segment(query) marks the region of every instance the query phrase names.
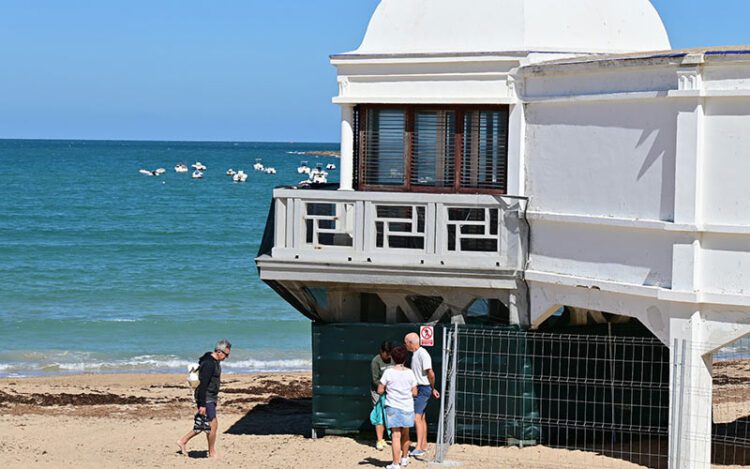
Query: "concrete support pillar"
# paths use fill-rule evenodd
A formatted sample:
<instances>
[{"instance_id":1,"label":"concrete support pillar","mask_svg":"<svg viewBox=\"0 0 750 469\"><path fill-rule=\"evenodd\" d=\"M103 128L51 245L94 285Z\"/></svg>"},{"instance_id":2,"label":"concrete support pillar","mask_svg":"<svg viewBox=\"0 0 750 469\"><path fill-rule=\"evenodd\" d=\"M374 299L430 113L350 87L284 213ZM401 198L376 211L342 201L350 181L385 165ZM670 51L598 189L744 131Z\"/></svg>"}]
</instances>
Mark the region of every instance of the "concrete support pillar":
<instances>
[{"instance_id":1,"label":"concrete support pillar","mask_svg":"<svg viewBox=\"0 0 750 469\"><path fill-rule=\"evenodd\" d=\"M711 459L713 389L712 370L712 353L750 333L750 325L746 324L746 315L739 313L704 313L697 311L688 318L670 318L670 414L669 437L669 469L711 469Z\"/></svg>"},{"instance_id":2,"label":"concrete support pillar","mask_svg":"<svg viewBox=\"0 0 750 469\"><path fill-rule=\"evenodd\" d=\"M527 329L530 325L530 314L528 296L528 288L525 283L521 282L520 281L517 289L510 291L508 304L511 324L518 325L525 329Z\"/></svg>"},{"instance_id":3,"label":"concrete support pillar","mask_svg":"<svg viewBox=\"0 0 750 469\"><path fill-rule=\"evenodd\" d=\"M353 190L354 162L354 106L349 104L344 104L340 106L342 111L341 132L341 148L340 171L340 190Z\"/></svg>"},{"instance_id":4,"label":"concrete support pillar","mask_svg":"<svg viewBox=\"0 0 750 469\"><path fill-rule=\"evenodd\" d=\"M712 393L711 355L706 353L705 336L706 325L699 312L695 312L689 319L671 319L670 324L670 408L669 443L669 469L711 469Z\"/></svg>"}]
</instances>

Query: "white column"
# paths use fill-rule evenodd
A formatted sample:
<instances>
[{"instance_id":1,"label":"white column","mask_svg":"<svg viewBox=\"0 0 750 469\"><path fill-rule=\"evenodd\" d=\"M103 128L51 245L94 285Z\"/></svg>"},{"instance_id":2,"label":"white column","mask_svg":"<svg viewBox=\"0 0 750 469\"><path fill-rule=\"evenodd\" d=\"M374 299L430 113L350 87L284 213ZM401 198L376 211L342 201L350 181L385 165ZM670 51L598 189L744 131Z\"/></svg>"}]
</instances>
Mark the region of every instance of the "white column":
<instances>
[{"instance_id":1,"label":"white column","mask_svg":"<svg viewBox=\"0 0 750 469\"><path fill-rule=\"evenodd\" d=\"M349 104L344 104L340 106L342 110L341 135L341 148L340 171L340 190L353 190L354 160L354 128L353 124L354 116L354 106Z\"/></svg>"},{"instance_id":2,"label":"white column","mask_svg":"<svg viewBox=\"0 0 750 469\"><path fill-rule=\"evenodd\" d=\"M507 194L517 196L525 196L525 169L524 162L526 121L524 103L518 102L511 106L509 118L507 166Z\"/></svg>"},{"instance_id":3,"label":"white column","mask_svg":"<svg viewBox=\"0 0 750 469\"><path fill-rule=\"evenodd\" d=\"M702 193L702 181L701 177L703 161L704 133L704 107L701 99L697 99L694 104L689 106L678 114L677 123L676 161L675 174L675 197L674 222L694 225L699 225L702 221L701 213Z\"/></svg>"},{"instance_id":4,"label":"white column","mask_svg":"<svg viewBox=\"0 0 750 469\"><path fill-rule=\"evenodd\" d=\"M672 318L670 322L670 414L669 437L669 469L711 469L712 405L712 390L711 355L706 353L705 334L705 323L700 312L696 312L688 319Z\"/></svg>"}]
</instances>

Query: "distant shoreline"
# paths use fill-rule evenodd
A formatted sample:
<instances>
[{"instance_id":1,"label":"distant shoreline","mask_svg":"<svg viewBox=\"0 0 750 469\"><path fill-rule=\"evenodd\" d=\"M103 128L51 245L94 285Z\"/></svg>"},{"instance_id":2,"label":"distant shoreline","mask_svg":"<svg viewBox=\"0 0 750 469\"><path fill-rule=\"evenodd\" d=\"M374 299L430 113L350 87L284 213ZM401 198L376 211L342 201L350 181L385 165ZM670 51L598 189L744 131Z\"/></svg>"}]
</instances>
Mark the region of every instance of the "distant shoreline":
<instances>
[{"instance_id":1,"label":"distant shoreline","mask_svg":"<svg viewBox=\"0 0 750 469\"><path fill-rule=\"evenodd\" d=\"M339 151L296 151L292 152L287 153L291 155L310 156L316 156L333 157L340 158L341 155Z\"/></svg>"}]
</instances>

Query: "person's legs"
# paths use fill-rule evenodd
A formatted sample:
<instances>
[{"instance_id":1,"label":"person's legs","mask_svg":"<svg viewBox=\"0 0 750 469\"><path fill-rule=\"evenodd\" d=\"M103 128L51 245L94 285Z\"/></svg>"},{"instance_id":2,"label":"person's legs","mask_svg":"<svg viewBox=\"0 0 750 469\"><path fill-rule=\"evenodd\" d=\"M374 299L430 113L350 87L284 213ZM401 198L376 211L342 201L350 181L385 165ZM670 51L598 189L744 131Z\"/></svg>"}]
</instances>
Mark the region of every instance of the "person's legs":
<instances>
[{"instance_id":1,"label":"person's legs","mask_svg":"<svg viewBox=\"0 0 750 469\"><path fill-rule=\"evenodd\" d=\"M177 443L179 450L181 454L186 456L188 455L187 450L187 443L194 437L199 434L192 430L184 435Z\"/></svg>"},{"instance_id":2,"label":"person's legs","mask_svg":"<svg viewBox=\"0 0 750 469\"><path fill-rule=\"evenodd\" d=\"M215 444L217 439L218 427L218 419L214 418L210 423L211 431L207 434L208 444L208 458L217 458L218 454L216 451Z\"/></svg>"},{"instance_id":3,"label":"person's legs","mask_svg":"<svg viewBox=\"0 0 750 469\"><path fill-rule=\"evenodd\" d=\"M414 407L416 416L415 421L416 433L417 437L416 442L416 447L415 451L426 451L427 447L427 429L425 413L427 405L431 396L431 386L418 386L418 393L414 400Z\"/></svg>"},{"instance_id":4,"label":"person's legs","mask_svg":"<svg viewBox=\"0 0 750 469\"><path fill-rule=\"evenodd\" d=\"M376 425L375 427L377 439L378 442L384 440L384 436L385 428L383 425Z\"/></svg>"},{"instance_id":5,"label":"person's legs","mask_svg":"<svg viewBox=\"0 0 750 469\"><path fill-rule=\"evenodd\" d=\"M416 449L421 450L426 450L426 423L425 414L416 414L415 417L416 439ZM425 443L424 447L422 446L423 440Z\"/></svg>"},{"instance_id":6,"label":"person's legs","mask_svg":"<svg viewBox=\"0 0 750 469\"><path fill-rule=\"evenodd\" d=\"M401 452L402 449L400 443L402 436L402 428L398 427L391 428L392 436L392 448L393 464L396 465L400 464Z\"/></svg>"},{"instance_id":7,"label":"person's legs","mask_svg":"<svg viewBox=\"0 0 750 469\"><path fill-rule=\"evenodd\" d=\"M400 442L401 449L401 453L403 458L408 458L410 442L409 435L409 427L401 428L401 444ZM395 439L392 443L393 447L397 445Z\"/></svg>"},{"instance_id":8,"label":"person's legs","mask_svg":"<svg viewBox=\"0 0 750 469\"><path fill-rule=\"evenodd\" d=\"M418 444L420 449L424 451L428 450L427 449L428 443L427 441L428 429L426 418L426 414L422 414L420 417L421 421L422 433L420 442Z\"/></svg>"},{"instance_id":9,"label":"person's legs","mask_svg":"<svg viewBox=\"0 0 750 469\"><path fill-rule=\"evenodd\" d=\"M208 458L214 458L218 457L215 447L218 431L218 421L216 413L216 402L209 402L206 406L206 416L210 423L210 431L207 435L208 445Z\"/></svg>"}]
</instances>

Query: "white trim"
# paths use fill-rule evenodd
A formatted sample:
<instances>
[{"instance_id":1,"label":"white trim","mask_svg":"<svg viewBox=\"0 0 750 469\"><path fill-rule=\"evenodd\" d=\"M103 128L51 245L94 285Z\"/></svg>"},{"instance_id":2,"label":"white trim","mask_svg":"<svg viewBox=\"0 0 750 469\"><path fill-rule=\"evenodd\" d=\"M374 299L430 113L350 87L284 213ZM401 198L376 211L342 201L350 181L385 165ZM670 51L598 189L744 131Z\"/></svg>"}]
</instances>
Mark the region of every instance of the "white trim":
<instances>
[{"instance_id":1,"label":"white trim","mask_svg":"<svg viewBox=\"0 0 750 469\"><path fill-rule=\"evenodd\" d=\"M463 97L447 97L443 96L429 97L382 97L360 96L349 96L343 97L337 96L331 99L334 104L434 104L486 104L509 105L518 102L517 99L509 97L475 97L471 98Z\"/></svg>"},{"instance_id":2,"label":"white trim","mask_svg":"<svg viewBox=\"0 0 750 469\"><path fill-rule=\"evenodd\" d=\"M696 225L683 223L676 223L657 220L644 220L588 215L569 214L535 211L527 211L527 217L528 221L535 221L553 223L565 223L615 227L637 230L643 230L664 231L682 233L709 234L748 235L750 231L750 225L731 225L709 224Z\"/></svg>"},{"instance_id":3,"label":"white trim","mask_svg":"<svg viewBox=\"0 0 750 469\"><path fill-rule=\"evenodd\" d=\"M490 271L474 269L460 269L425 267L426 268L366 264L358 262L344 264L338 263L325 263L275 259L267 255L256 258L257 267L260 267L261 280L307 282L326 282L350 284L385 285L412 285L459 288L504 289L514 289L518 287L518 273L513 271Z\"/></svg>"},{"instance_id":4,"label":"white trim","mask_svg":"<svg viewBox=\"0 0 750 469\"><path fill-rule=\"evenodd\" d=\"M706 292L679 291L657 287L640 285L559 274L530 270L526 270L525 279L529 282L534 282L552 285L588 289L608 293L616 293L647 298L651 298L676 303L687 303L699 305L708 305L750 307L750 295L746 295Z\"/></svg>"},{"instance_id":5,"label":"white trim","mask_svg":"<svg viewBox=\"0 0 750 469\"><path fill-rule=\"evenodd\" d=\"M693 232L698 231L697 227L691 225L679 224L658 220L645 220L589 215L584 215L557 213L534 211L528 211L526 215L529 221L537 221L555 223L567 223L626 228L636 230L647 230L685 232Z\"/></svg>"},{"instance_id":6,"label":"white trim","mask_svg":"<svg viewBox=\"0 0 750 469\"><path fill-rule=\"evenodd\" d=\"M525 271L525 280L532 282L536 282L569 287L574 287L599 291L617 293L635 296L654 298L658 298L659 287L647 286L581 277L530 270Z\"/></svg>"}]
</instances>

